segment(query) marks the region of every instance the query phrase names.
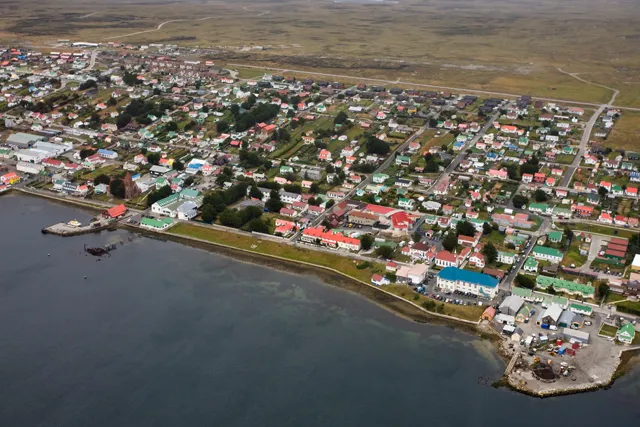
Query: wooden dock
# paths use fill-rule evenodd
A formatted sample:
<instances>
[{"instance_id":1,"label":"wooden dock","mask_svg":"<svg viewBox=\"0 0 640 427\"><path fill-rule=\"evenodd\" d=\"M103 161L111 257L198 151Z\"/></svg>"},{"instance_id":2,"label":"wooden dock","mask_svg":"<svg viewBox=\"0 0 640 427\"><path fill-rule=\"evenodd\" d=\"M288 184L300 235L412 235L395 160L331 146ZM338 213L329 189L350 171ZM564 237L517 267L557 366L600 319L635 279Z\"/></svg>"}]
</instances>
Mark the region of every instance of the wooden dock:
<instances>
[{"instance_id":1,"label":"wooden dock","mask_svg":"<svg viewBox=\"0 0 640 427\"><path fill-rule=\"evenodd\" d=\"M508 376L511 372L515 366L520 357L520 352L515 352L505 370L504 375Z\"/></svg>"}]
</instances>

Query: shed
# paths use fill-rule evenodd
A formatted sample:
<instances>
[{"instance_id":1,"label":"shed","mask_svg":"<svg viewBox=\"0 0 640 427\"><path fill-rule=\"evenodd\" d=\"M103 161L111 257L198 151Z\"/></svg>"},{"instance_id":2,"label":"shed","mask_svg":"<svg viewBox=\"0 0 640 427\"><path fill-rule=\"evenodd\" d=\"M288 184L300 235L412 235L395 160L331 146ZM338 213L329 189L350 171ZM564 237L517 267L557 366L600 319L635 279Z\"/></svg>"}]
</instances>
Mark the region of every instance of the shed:
<instances>
[{"instance_id":1,"label":"shed","mask_svg":"<svg viewBox=\"0 0 640 427\"><path fill-rule=\"evenodd\" d=\"M563 328L562 333L564 337L572 342L589 343L589 334L588 332L576 330L568 328Z\"/></svg>"},{"instance_id":2,"label":"shed","mask_svg":"<svg viewBox=\"0 0 640 427\"><path fill-rule=\"evenodd\" d=\"M524 303L524 299L522 297L515 295L511 295L506 297L499 307L499 312L508 315L515 316L518 312Z\"/></svg>"},{"instance_id":3,"label":"shed","mask_svg":"<svg viewBox=\"0 0 640 427\"><path fill-rule=\"evenodd\" d=\"M559 319L563 311L562 307L556 304L551 304L544 312L542 316L541 320L543 324L553 325L557 325Z\"/></svg>"},{"instance_id":4,"label":"shed","mask_svg":"<svg viewBox=\"0 0 640 427\"><path fill-rule=\"evenodd\" d=\"M560 316L557 322L557 326L560 327L566 328L571 327L575 317L574 313L570 311L564 311Z\"/></svg>"}]
</instances>

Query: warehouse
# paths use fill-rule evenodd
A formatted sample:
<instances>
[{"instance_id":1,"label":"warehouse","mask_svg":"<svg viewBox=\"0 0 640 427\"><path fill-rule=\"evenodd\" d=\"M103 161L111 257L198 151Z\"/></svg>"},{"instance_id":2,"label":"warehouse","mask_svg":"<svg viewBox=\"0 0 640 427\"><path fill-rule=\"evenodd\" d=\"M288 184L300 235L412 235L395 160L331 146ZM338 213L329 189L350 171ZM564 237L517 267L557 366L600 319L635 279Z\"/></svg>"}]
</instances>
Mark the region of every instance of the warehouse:
<instances>
[{"instance_id":1,"label":"warehouse","mask_svg":"<svg viewBox=\"0 0 640 427\"><path fill-rule=\"evenodd\" d=\"M25 149L16 151L15 156L19 161L29 163L41 163L44 159L49 157L48 153L39 150L29 149Z\"/></svg>"},{"instance_id":2,"label":"warehouse","mask_svg":"<svg viewBox=\"0 0 640 427\"><path fill-rule=\"evenodd\" d=\"M46 138L38 135L34 135L25 133L16 133L11 135L7 138L6 143L7 145L15 147L17 149L26 149L30 148L37 142L46 140Z\"/></svg>"},{"instance_id":3,"label":"warehouse","mask_svg":"<svg viewBox=\"0 0 640 427\"><path fill-rule=\"evenodd\" d=\"M18 162L17 166L17 170L20 172L33 175L40 174L44 169L43 165L31 163L20 161L22 162Z\"/></svg>"},{"instance_id":4,"label":"warehouse","mask_svg":"<svg viewBox=\"0 0 640 427\"><path fill-rule=\"evenodd\" d=\"M588 332L576 330L568 328L563 328L562 333L564 337L570 341L579 342L585 344L589 343L589 338L590 336Z\"/></svg>"}]
</instances>

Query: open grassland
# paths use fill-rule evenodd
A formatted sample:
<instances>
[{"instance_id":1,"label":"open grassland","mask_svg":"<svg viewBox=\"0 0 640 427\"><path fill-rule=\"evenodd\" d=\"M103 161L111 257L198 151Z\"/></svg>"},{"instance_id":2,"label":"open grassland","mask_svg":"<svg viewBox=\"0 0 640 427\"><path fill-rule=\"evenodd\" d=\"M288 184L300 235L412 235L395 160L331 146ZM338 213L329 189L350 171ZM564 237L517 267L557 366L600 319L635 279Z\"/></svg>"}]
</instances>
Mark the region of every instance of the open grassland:
<instances>
[{"instance_id":1,"label":"open grassland","mask_svg":"<svg viewBox=\"0 0 640 427\"><path fill-rule=\"evenodd\" d=\"M613 129L606 142L606 146L610 147L613 149L621 149L631 151L640 151L640 112L625 111L622 115L613 128Z\"/></svg>"},{"instance_id":2,"label":"open grassland","mask_svg":"<svg viewBox=\"0 0 640 427\"><path fill-rule=\"evenodd\" d=\"M404 0L392 3L375 3L293 0L142 0L130 3L123 0L98 3L87 0L50 0L46 2L4 0L0 17L0 40L11 42L28 40L40 45L64 38L75 40L174 43L185 45L218 48L230 52L216 59L237 63L274 64L290 69L329 70L341 74L481 89L596 102L607 102L611 92L604 88L586 84L558 71L558 67L592 81L620 89L620 105L640 106L640 10L635 0L620 0L613 5L597 0L528 0L524 2L501 0L484 1Z\"/></svg>"}]
</instances>

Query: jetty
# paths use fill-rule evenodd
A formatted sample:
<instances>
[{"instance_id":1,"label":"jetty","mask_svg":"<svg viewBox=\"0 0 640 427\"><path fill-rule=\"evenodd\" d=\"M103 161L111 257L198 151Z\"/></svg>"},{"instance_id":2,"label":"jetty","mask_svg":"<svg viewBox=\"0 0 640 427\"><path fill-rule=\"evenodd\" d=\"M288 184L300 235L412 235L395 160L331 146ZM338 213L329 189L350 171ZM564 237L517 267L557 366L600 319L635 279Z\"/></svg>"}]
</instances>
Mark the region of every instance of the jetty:
<instances>
[{"instance_id":1,"label":"jetty","mask_svg":"<svg viewBox=\"0 0 640 427\"><path fill-rule=\"evenodd\" d=\"M84 225L74 220L67 223L58 223L42 229L42 234L49 234L66 237L98 232L107 229L114 228L114 225L110 221L104 220L97 221Z\"/></svg>"}]
</instances>

